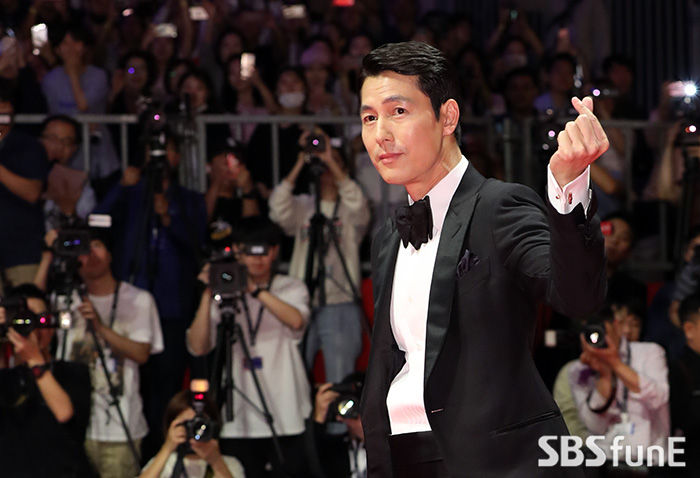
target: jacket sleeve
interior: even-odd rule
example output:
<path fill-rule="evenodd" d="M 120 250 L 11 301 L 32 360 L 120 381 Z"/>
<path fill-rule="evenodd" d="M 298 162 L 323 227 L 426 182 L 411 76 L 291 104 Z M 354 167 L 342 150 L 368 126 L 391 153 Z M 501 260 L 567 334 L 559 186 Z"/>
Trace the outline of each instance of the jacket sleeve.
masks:
<path fill-rule="evenodd" d="M 582 317 L 597 311 L 605 301 L 606 287 L 604 243 L 598 217 L 594 214 L 596 207 L 595 194 L 592 199 L 588 217 L 579 203 L 570 214 L 559 214 L 550 203 L 546 207 L 539 196 L 531 189 L 525 186 L 501 183 L 501 190 L 496 192 L 498 202 L 495 212 L 495 221 L 492 231 L 494 243 L 501 263 L 516 275 L 521 288 L 530 292 L 535 299 L 545 298 L 558 312 L 571 317 Z"/>
<path fill-rule="evenodd" d="M 635 398 L 645 405 L 650 410 L 656 410 L 665 405 L 669 402 L 669 393 L 668 370 L 665 353 L 664 349 L 658 345 L 653 343 L 644 343 L 644 364 L 641 370 L 634 370 L 638 373 L 640 392 L 630 392 L 630 398 Z"/>
<path fill-rule="evenodd" d="M 305 209 L 300 197 L 293 196 L 292 193 L 294 186 L 284 179 L 274 189 L 269 199 L 269 211 L 270 219 L 281 227 L 287 235 L 295 235 L 297 231 L 303 224 L 305 217 Z"/>
<path fill-rule="evenodd" d="M 358 183 L 348 177 L 338 184 L 338 190 L 341 202 L 347 214 L 346 221 L 358 228 L 359 237 L 363 237 L 370 220 L 370 212 L 368 202 Z"/>

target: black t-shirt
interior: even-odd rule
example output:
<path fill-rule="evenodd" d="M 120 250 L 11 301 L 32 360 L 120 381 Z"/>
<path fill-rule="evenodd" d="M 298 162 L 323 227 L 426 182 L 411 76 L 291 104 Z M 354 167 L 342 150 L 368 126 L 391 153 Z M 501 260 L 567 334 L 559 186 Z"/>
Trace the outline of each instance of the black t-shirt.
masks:
<path fill-rule="evenodd" d="M 90 404 L 91 390 L 89 373 L 87 365 L 69 362 L 54 362 L 52 374 L 70 398 L 74 411 L 73 417 L 64 424 L 58 422 L 44 400 L 29 369 L 24 366 L 0 370 L 0 475 L 19 478 L 26 477 L 94 477 L 84 450 L 85 435 L 90 415 Z"/>
<path fill-rule="evenodd" d="M 13 193 L 6 187 L 4 183 L 0 182 L 0 249 L 0 268 L 4 268 L 24 264 L 38 263 L 40 259 L 44 232 L 43 211 L 41 201 L 31 204 Z M 19 130 L 13 128 L 4 140 L 0 142 L 0 163 L 10 171 L 24 178 L 45 181 L 48 175 L 50 168 L 43 146 L 34 138 Z"/>

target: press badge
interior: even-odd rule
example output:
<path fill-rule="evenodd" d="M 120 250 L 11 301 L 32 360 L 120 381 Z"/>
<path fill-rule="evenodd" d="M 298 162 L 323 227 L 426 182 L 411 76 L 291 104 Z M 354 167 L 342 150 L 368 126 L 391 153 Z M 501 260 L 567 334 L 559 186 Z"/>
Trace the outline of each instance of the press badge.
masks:
<path fill-rule="evenodd" d="M 613 426 L 611 430 L 612 436 L 622 436 L 631 437 L 635 432 L 635 423 L 629 420 L 629 413 L 623 412 L 621 415 L 621 421 Z"/>
<path fill-rule="evenodd" d="M 244 369 L 248 370 L 253 369 L 258 370 L 262 369 L 263 364 L 262 363 L 262 357 L 258 356 L 254 357 L 253 357 L 249 360 L 244 358 L 243 361 L 243 365 Z"/>

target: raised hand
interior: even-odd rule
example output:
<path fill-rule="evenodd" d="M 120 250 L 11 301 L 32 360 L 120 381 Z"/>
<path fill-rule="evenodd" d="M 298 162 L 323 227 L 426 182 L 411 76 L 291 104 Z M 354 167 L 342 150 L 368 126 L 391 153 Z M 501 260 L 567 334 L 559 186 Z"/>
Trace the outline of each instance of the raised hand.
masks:
<path fill-rule="evenodd" d="M 589 165 L 605 152 L 609 147 L 608 138 L 593 111 L 593 99 L 587 96 L 583 101 L 575 97 L 572 100 L 572 104 L 579 114 L 575 121 L 569 121 L 557 137 L 558 149 L 551 157 L 549 166 L 559 186 L 563 187 L 581 175 Z"/>

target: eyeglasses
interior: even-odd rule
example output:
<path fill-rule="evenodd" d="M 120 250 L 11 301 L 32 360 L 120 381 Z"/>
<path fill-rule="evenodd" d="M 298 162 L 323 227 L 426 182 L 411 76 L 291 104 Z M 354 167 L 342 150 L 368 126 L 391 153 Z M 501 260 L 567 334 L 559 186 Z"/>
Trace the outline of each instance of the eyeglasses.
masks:
<path fill-rule="evenodd" d="M 66 137 L 62 138 L 52 135 L 45 134 L 40 137 L 44 140 L 56 143 L 58 143 L 65 148 L 72 147 L 75 143 L 75 139 Z"/>

